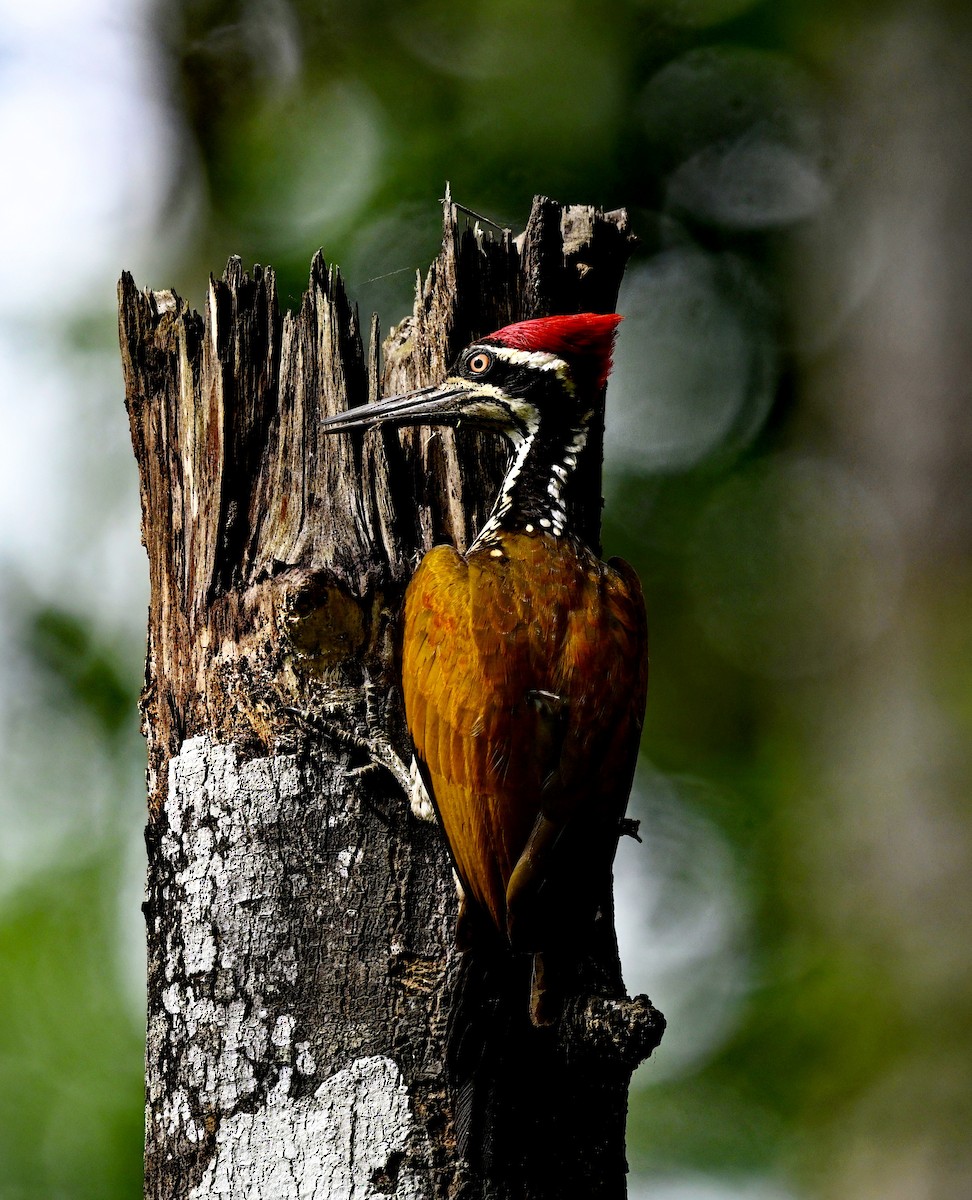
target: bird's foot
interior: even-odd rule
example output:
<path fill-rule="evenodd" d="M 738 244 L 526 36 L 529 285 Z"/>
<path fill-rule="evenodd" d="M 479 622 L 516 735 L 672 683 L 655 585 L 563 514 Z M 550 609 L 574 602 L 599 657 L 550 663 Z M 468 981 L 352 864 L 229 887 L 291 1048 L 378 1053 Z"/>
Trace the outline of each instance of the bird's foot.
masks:
<path fill-rule="evenodd" d="M 417 819 L 425 821 L 434 821 L 436 817 L 435 810 L 429 793 L 421 776 L 416 758 L 413 753 L 408 771 L 409 787 L 407 791 L 412 813 Z"/>
<path fill-rule="evenodd" d="M 294 708 L 287 709 L 303 725 L 310 726 L 344 746 L 364 752 L 369 761 L 348 770 L 351 775 L 363 775 L 382 768 L 391 774 L 407 797 L 413 814 L 420 820 L 434 820 L 434 808 L 419 771 L 414 754 L 407 766 L 385 731 L 384 713 L 387 702 L 381 697 L 379 688 L 365 668 L 363 687 L 365 702 L 363 719 L 351 717 L 352 705 L 341 702 L 324 706 L 320 715 Z"/>

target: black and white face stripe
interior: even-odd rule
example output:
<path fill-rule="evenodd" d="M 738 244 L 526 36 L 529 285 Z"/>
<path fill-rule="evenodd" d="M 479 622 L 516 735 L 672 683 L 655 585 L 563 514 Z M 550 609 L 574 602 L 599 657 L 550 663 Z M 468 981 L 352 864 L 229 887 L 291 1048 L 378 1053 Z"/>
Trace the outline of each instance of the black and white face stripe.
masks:
<path fill-rule="evenodd" d="M 528 351 L 484 343 L 471 346 L 461 356 L 450 378 L 458 383 L 471 384 L 477 393 L 481 390 L 508 402 L 535 398 L 539 389 L 544 394 L 574 397 L 574 385 L 567 362 L 555 354 L 539 351 Z"/>
<path fill-rule="evenodd" d="M 544 372 L 551 371 L 558 375 L 563 385 L 572 393 L 574 389 L 567 362 L 555 354 L 543 351 L 531 351 L 485 343 L 471 346 L 460 359 L 459 372 L 464 378 L 483 378 L 496 372 L 497 364 L 504 364 L 508 367 L 524 369 L 529 372 Z"/>
<path fill-rule="evenodd" d="M 564 490 L 586 440 L 590 409 L 581 408 L 568 362 L 556 354 L 537 350 L 526 350 L 485 342 L 472 345 L 461 356 L 446 384 L 466 389 L 462 415 L 472 423 L 502 431 L 516 448 L 490 518 L 478 534 L 473 548 L 494 547 L 490 552 L 496 553 L 503 530 L 517 528 L 533 533 L 563 534 L 568 526 Z"/>
<path fill-rule="evenodd" d="M 464 384 L 468 390 L 463 409 L 472 421 L 499 428 L 514 443 L 515 451 L 489 520 L 476 537 L 474 548 L 497 547 L 502 530 L 517 527 L 529 533 L 548 532 L 559 536 L 566 531 L 567 517 L 564 490 L 586 440 L 590 409 L 578 410 L 576 391 L 567 361 L 554 354 L 479 343 L 466 350 L 449 382 L 457 386 Z"/>

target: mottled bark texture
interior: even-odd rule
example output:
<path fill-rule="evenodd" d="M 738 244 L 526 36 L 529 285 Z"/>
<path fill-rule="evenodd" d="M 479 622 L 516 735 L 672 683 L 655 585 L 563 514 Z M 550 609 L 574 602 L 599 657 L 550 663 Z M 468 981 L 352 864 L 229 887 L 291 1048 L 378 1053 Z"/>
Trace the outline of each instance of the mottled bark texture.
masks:
<path fill-rule="evenodd" d="M 440 831 L 413 818 L 398 786 L 357 741 L 368 730 L 382 730 L 407 762 L 410 752 L 397 693 L 396 626 L 404 587 L 421 551 L 446 538 L 465 545 L 490 506 L 506 451 L 482 437 L 423 431 L 324 438 L 320 418 L 379 394 L 378 329 L 366 354 L 341 278 L 317 256 L 299 312 L 281 315 L 271 269 L 245 274 L 236 259 L 210 285 L 204 317 L 171 292 L 140 292 L 127 274 L 120 282 L 120 335 L 151 579 L 148 654 L 142 705 L 149 757 L 147 926 L 149 952 L 145 1194 L 153 1200 L 214 1197 L 283 1198 L 623 1195 L 623 1113 L 629 1072 L 661 1034 L 647 1000 L 624 1001 L 607 903 L 599 998 L 573 1004 L 555 1040 L 571 1095 L 598 1098 L 568 1147 L 518 1145 L 484 1177 L 457 1162 L 444 1074 L 445 1039 L 459 961 L 454 947 L 455 891 Z M 523 237 L 484 238 L 446 202 L 443 250 L 417 293 L 414 313 L 388 338 L 383 392 L 434 382 L 464 343 L 511 320 L 557 312 L 613 309 L 630 241 L 625 216 L 537 200 Z M 573 500 L 595 543 L 599 516 L 599 447 L 594 447 Z M 579 1191 L 562 1191 L 568 1168 Z"/>

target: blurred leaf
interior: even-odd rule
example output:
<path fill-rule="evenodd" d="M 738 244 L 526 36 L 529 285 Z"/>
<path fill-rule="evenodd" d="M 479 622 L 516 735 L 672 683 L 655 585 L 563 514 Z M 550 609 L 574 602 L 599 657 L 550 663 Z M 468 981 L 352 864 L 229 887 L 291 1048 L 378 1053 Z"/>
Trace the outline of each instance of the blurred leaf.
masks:
<path fill-rule="evenodd" d="M 3 1165 L 0 1196 L 60 1197 L 66 1200 L 129 1200 L 141 1194 L 142 1034 L 120 996 L 116 913 L 117 859 L 107 858 L 83 871 L 50 875 L 11 899 L 0 914 L 0 1161 Z"/>
<path fill-rule="evenodd" d="M 131 674 L 130 665 L 114 650 L 98 640 L 88 624 L 68 610 L 46 607 L 31 615 L 25 644 L 46 677 L 54 702 L 73 704 L 88 714 L 107 737 L 113 738 L 129 730 L 133 722 L 136 698 L 127 677 Z"/>

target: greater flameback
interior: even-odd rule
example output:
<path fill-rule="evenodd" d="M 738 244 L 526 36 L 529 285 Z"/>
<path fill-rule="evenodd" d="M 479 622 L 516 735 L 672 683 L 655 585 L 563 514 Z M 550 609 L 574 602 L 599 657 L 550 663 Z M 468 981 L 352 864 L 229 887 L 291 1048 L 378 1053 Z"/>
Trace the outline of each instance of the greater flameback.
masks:
<path fill-rule="evenodd" d="M 323 422 L 329 431 L 378 425 L 462 425 L 498 431 L 512 443 L 511 463 L 489 518 L 465 553 L 443 544 L 427 553 L 407 588 L 404 613 L 402 672 L 405 711 L 418 765 L 446 836 L 464 897 L 460 915 L 460 945 L 491 938 L 535 956 L 532 1020 L 541 1025 L 557 1014 L 545 997 L 544 974 L 549 961 L 582 939 L 604 897 L 629 792 L 643 719 L 647 673 L 645 610 L 634 570 L 616 558 L 604 564 L 572 527 L 566 490 L 586 442 L 609 372 L 619 315 L 580 314 L 523 321 L 484 337 L 463 351 L 444 383 L 344 413 Z"/>

